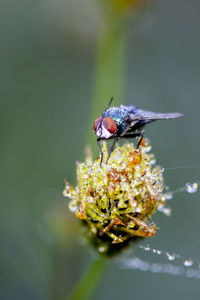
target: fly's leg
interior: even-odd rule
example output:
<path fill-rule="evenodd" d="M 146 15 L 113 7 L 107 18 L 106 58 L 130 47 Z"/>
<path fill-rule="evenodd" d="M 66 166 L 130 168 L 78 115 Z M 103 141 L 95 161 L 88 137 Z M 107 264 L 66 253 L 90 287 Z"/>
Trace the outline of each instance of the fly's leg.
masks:
<path fill-rule="evenodd" d="M 106 140 L 106 144 L 108 149 L 108 159 L 107 157 L 106 163 L 107 163 L 109 156 L 110 158 L 110 153 L 112 153 L 112 149 L 111 149 L 113 145 L 114 144 L 110 145 L 111 144 L 107 141 L 109 140 Z"/>
<path fill-rule="evenodd" d="M 137 145 L 137 148 L 138 150 L 141 143 L 144 136 L 144 131 L 140 132 L 140 138 Z"/>
<path fill-rule="evenodd" d="M 144 131 L 136 133 L 129 133 L 122 136 L 121 137 L 127 138 L 131 138 L 140 137 L 140 138 L 137 145 L 137 149 L 138 149 L 141 143 L 144 136 Z"/>
<path fill-rule="evenodd" d="M 103 159 L 103 152 L 101 147 L 100 144 L 101 139 L 99 137 L 97 140 L 97 144 L 100 151 L 100 157 L 101 155 L 100 162 L 100 167 L 101 167 Z"/>
<path fill-rule="evenodd" d="M 111 147 L 109 148 L 108 157 L 106 161 L 106 165 L 114 149 L 115 145 L 118 140 L 117 138 L 114 138 L 114 141 Z"/>

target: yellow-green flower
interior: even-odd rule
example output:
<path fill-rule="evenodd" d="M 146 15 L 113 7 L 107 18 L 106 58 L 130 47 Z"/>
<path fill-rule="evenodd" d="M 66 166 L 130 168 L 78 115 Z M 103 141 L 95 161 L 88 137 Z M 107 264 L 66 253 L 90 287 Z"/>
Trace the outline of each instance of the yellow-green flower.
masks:
<path fill-rule="evenodd" d="M 142 144 L 138 150 L 134 148 L 133 144 L 126 144 L 121 147 L 117 146 L 106 165 L 106 160 L 108 153 L 106 143 L 103 144 L 104 161 L 101 167 L 99 158 L 93 162 L 90 155 L 87 155 L 85 163 L 77 163 L 77 185 L 74 189 L 67 181 L 63 194 L 70 199 L 69 208 L 85 225 L 87 237 L 92 243 L 101 253 L 112 254 L 122 249 L 132 240 L 145 237 L 151 237 L 155 235 L 156 230 L 156 226 L 150 222 L 150 218 L 160 205 L 164 207 L 166 196 L 163 192 L 164 188 L 162 174 L 163 170 L 159 166 L 153 167 L 153 163 L 155 160 L 153 155 L 148 153 L 151 147 L 147 140 L 143 140 Z"/>

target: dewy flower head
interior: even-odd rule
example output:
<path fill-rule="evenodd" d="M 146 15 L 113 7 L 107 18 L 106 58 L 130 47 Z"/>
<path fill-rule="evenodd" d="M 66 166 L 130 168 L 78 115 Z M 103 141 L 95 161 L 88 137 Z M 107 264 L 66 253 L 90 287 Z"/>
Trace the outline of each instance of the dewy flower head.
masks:
<path fill-rule="evenodd" d="M 150 218 L 157 208 L 165 205 L 166 196 L 163 192 L 164 187 L 163 182 L 162 169 L 159 167 L 153 167 L 154 156 L 148 153 L 151 147 L 145 138 L 137 151 L 132 144 L 126 144 L 121 147 L 118 146 L 112 154 L 107 164 L 105 163 L 108 152 L 105 142 L 103 146 L 104 161 L 101 168 L 99 157 L 94 163 L 88 154 L 85 163 L 77 163 L 77 185 L 74 189 L 67 181 L 63 195 L 70 198 L 69 209 L 84 223 L 86 230 L 86 234 L 89 240 L 101 253 L 111 255 L 119 251 L 127 245 L 130 241 L 145 237 L 151 237 L 155 235 L 156 228 L 154 224 L 150 223 Z"/>

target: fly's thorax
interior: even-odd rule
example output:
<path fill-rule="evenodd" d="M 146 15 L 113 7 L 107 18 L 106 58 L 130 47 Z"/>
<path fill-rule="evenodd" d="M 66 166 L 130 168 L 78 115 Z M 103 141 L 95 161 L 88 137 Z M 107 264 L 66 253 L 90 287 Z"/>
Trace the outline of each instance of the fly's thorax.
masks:
<path fill-rule="evenodd" d="M 118 107 L 112 107 L 106 110 L 102 115 L 103 119 L 105 117 L 109 117 L 113 119 L 114 120 L 119 124 L 125 119 L 126 119 L 129 113 L 129 109 L 127 109 L 127 107 L 123 105 L 122 105 Z"/>

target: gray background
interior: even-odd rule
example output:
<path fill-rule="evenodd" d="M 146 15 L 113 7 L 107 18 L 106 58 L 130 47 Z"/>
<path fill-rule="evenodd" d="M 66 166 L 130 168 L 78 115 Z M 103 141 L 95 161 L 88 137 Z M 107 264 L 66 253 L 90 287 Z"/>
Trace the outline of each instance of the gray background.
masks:
<path fill-rule="evenodd" d="M 26 299 L 64 299 L 78 279 L 93 255 L 85 245 L 80 246 L 79 235 L 79 228 L 67 208 L 67 201 L 62 196 L 65 178 L 75 185 L 75 161 L 84 159 L 83 153 L 93 92 L 95 36 L 99 18 L 98 10 L 91 1 L 45 0 L 29 1 L 0 1 L 0 77 L 1 81 L 0 94 L 0 133 L 1 137 L 0 158 L 1 211 L 0 222 L 1 243 L 0 270 L 0 298 L 5 300 Z M 184 119 L 155 123 L 148 127 L 147 134 L 151 140 L 158 163 L 165 167 L 193 164 L 199 164 L 200 62 L 199 58 L 200 48 L 200 2 L 196 0 L 164 0 L 156 2 L 143 18 L 130 24 L 126 62 L 126 104 L 134 104 L 141 108 L 160 112 L 179 111 L 185 114 Z M 196 299 L 199 295 L 199 280 L 163 274 L 120 269 L 116 263 L 108 266 L 93 299 L 168 299 Z M 158 213 L 154 219 L 160 228 L 155 237 L 148 241 L 155 248 L 178 252 L 184 255 L 199 258 L 200 241 L 199 236 L 199 215 L 200 209 L 199 192 L 193 195 L 182 193 L 177 195 L 170 204 L 173 213 L 170 218 Z M 164 172 L 166 184 L 173 190 L 183 185 L 188 181 L 197 181 L 199 177 L 199 168 L 190 168 Z M 132 246 L 130 252 L 146 260 L 157 261 L 156 256 L 145 256 L 144 252 Z"/>

